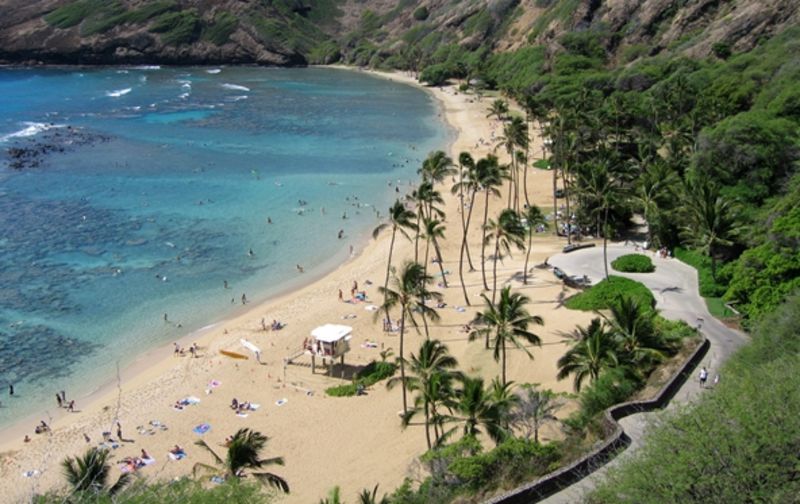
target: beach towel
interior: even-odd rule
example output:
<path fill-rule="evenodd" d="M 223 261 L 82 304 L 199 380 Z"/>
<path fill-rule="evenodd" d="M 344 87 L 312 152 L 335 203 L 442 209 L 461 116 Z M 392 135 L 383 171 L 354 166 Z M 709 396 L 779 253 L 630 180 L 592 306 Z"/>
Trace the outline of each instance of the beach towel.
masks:
<path fill-rule="evenodd" d="M 378 346 L 378 344 L 374 342 L 368 341 L 361 345 L 362 348 L 377 348 Z"/>
<path fill-rule="evenodd" d="M 202 435 L 209 431 L 211 427 L 210 424 L 206 423 L 202 423 L 193 428 L 193 432 L 197 434 Z"/>
<path fill-rule="evenodd" d="M 378 306 L 370 304 L 364 307 L 365 310 L 373 312 L 378 310 L 379 309 Z"/>
<path fill-rule="evenodd" d="M 247 418 L 249 414 L 241 412 L 237 412 L 236 415 L 239 417 L 243 418 Z"/>
<path fill-rule="evenodd" d="M 178 461 L 183 459 L 187 457 L 186 453 L 184 451 L 180 451 L 176 453 L 169 452 L 169 457 L 171 460 Z"/>
<path fill-rule="evenodd" d="M 28 478 L 37 477 L 40 475 L 40 471 L 37 469 L 33 469 L 35 470 L 24 471 L 22 472 L 22 476 Z"/>
<path fill-rule="evenodd" d="M 284 398 L 277 400 L 275 404 L 278 406 L 282 406 L 288 402 L 289 401 L 285 398 Z"/>

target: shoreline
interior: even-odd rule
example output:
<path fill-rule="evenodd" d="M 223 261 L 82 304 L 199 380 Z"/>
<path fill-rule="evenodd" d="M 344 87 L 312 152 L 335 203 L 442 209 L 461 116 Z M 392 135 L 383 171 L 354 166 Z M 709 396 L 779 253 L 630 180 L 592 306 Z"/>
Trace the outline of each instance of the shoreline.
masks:
<path fill-rule="evenodd" d="M 187 446 L 198 437 L 190 431 L 194 424 L 207 421 L 215 426 L 206 440 L 221 438 L 245 425 L 271 436 L 268 454 L 285 456 L 287 465 L 276 472 L 289 480 L 294 492 L 280 501 L 299 502 L 317 499 L 337 483 L 350 494 L 379 482 L 383 491 L 391 491 L 407 475 L 414 476 L 409 464 L 424 450 L 423 431 L 401 428 L 395 414 L 399 406 L 400 391 L 375 386 L 366 399 L 327 397 L 322 389 L 343 381 L 312 373 L 308 367 L 284 367 L 281 377 L 282 359 L 297 347 L 313 326 L 342 319 L 354 327 L 353 349 L 346 359 L 350 367 L 361 366 L 378 357 L 373 347 L 358 347 L 362 340 L 396 348 L 396 334 L 381 333 L 359 304 L 340 303 L 336 298 L 337 288 L 347 291 L 351 281 L 382 283 L 390 233 L 383 233 L 375 240 L 368 238 L 356 254 L 307 284 L 268 299 L 204 329 L 203 334 L 189 333 L 178 339 L 185 344 L 196 340 L 201 346 L 201 359 L 173 358 L 170 343 L 146 353 L 136 359 L 117 387 L 116 379 L 96 392 L 80 413 L 64 414 L 51 425 L 53 433 L 36 438 L 26 446 L 19 437 L 0 443 L 0 475 L 8 495 L 22 496 L 28 483 L 44 490 L 63 486 L 56 464 L 40 467 L 45 453 L 55 462 L 86 449 L 81 434 L 89 433 L 95 441 L 100 429 L 109 431 L 118 417 L 129 434 L 153 418 L 169 424 L 169 432 L 148 437 L 138 436 L 136 445 L 123 444 L 112 456 L 126 456 L 125 451 L 145 446 L 161 460 L 166 458 L 162 449 L 177 443 Z M 455 276 L 461 232 L 457 228 L 458 198 L 443 190 L 451 233 L 442 245 L 446 266 L 452 273 L 453 285 L 444 291 L 449 307 L 442 311 L 442 324 L 432 328 L 432 336 L 447 342 L 465 370 L 487 376 L 496 375 L 496 364 L 480 345 L 469 345 L 459 330 L 481 307 L 476 272 L 466 281 L 474 299 L 469 310 L 450 310 L 465 304 Z M 471 151 L 476 158 L 490 151 L 486 138 L 493 137 L 497 125 L 484 116 L 487 103 L 457 92 L 454 87 L 428 88 L 402 74 L 333 66 L 419 87 L 433 97 L 440 109 L 440 118 L 453 131 L 445 150 L 456 160 L 461 149 Z M 545 343 L 533 363 L 510 352 L 509 375 L 561 390 L 569 388 L 566 382 L 555 383 L 555 361 L 564 346 L 560 334 L 583 321 L 582 314 L 569 313 L 569 317 L 548 316 Z M 562 287 L 545 274 L 533 282 L 516 288 L 536 299 L 531 311 L 557 310 Z M 217 355 L 220 348 L 239 348 L 239 338 L 248 338 L 265 350 L 265 363 L 257 368 L 253 361 L 231 361 Z M 256 400 L 265 406 L 245 421 L 226 411 L 232 393 L 241 400 Z M 561 240 L 549 233 L 536 239 L 531 265 L 560 250 Z M 194 462 L 206 460 L 200 452 L 191 449 L 189 464 L 165 463 L 159 478 L 185 474 Z M 171 404 L 180 397 L 193 394 L 202 398 L 203 404 L 181 412 L 172 411 Z M 265 313 L 290 325 L 280 332 L 261 332 L 259 320 Z M 499 269 L 503 279 L 511 277 L 525 256 L 517 253 Z M 395 266 L 414 252 L 411 244 L 399 239 L 395 249 Z M 546 198 L 548 185 L 533 182 L 532 200 Z M 201 395 L 210 378 L 224 383 L 210 394 Z M 19 471 L 41 470 L 39 478 L 20 480 Z M 418 336 L 410 332 L 407 337 L 411 353 L 416 350 Z M 379 304 L 376 285 L 367 287 L 372 303 Z M 308 472 L 326 474 L 325 481 L 309 481 Z M 288 398 L 290 404 L 281 408 L 271 405 L 275 400 Z M 550 176 L 548 172 L 535 171 L 533 178 Z M 476 215 L 471 230 L 481 225 Z M 381 453 L 395 453 L 390 461 Z M 144 360 L 145 369 L 135 369 Z M 501 202 L 489 205 L 498 209 Z"/>

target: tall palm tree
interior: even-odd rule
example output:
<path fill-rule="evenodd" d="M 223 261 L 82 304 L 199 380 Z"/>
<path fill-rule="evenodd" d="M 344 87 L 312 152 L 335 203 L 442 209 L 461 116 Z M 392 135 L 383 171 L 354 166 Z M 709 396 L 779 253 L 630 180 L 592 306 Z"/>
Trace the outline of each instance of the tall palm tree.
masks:
<path fill-rule="evenodd" d="M 459 195 L 461 223 L 462 225 L 462 237 L 459 256 L 459 277 L 465 302 L 468 306 L 471 304 L 467 292 L 463 274 L 464 257 L 466 253 L 471 272 L 474 270 L 469 252 L 468 241 L 468 229 L 475 197 L 478 187 L 475 175 L 475 163 L 473 157 L 467 152 L 462 152 L 459 157 L 459 164 L 460 166 L 458 182 L 451 187 L 451 192 Z M 466 195 L 470 195 L 470 202 L 469 209 L 466 211 L 464 201 Z"/>
<path fill-rule="evenodd" d="M 507 153 L 508 153 L 512 163 L 511 179 L 507 207 L 518 209 L 519 203 L 518 165 L 517 162 L 516 150 L 518 147 L 525 148 L 528 142 L 528 130 L 527 125 L 522 118 L 516 116 L 504 125 L 503 132 L 503 136 L 499 137 L 497 147 L 501 146 L 505 147 Z"/>
<path fill-rule="evenodd" d="M 498 377 L 494 377 L 489 388 L 492 400 L 500 413 L 500 421 L 502 426 L 506 431 L 511 432 L 510 427 L 513 409 L 519 404 L 520 397 L 513 392 L 514 382 L 510 381 L 506 383 L 502 383 Z"/>
<path fill-rule="evenodd" d="M 617 347 L 614 340 L 607 330 L 605 325 L 600 318 L 594 318 L 587 327 L 578 327 L 575 334 L 576 340 L 573 346 L 556 362 L 559 369 L 557 377 L 560 381 L 570 375 L 574 375 L 574 389 L 579 392 L 584 381 L 588 378 L 590 382 L 596 380 L 604 370 L 618 366 Z"/>
<path fill-rule="evenodd" d="M 535 442 L 539 442 L 539 432 L 541 428 L 545 423 L 558 420 L 554 413 L 563 405 L 556 399 L 556 395 L 550 390 L 539 390 L 535 384 L 523 384 L 520 396 L 520 400 L 517 404 L 512 416 L 511 422 L 517 429 L 521 430 L 524 437 L 529 440 L 533 436 Z"/>
<path fill-rule="evenodd" d="M 110 487 L 107 486 L 110 468 L 108 461 L 110 452 L 93 447 L 89 449 L 81 457 L 68 457 L 62 461 L 62 470 L 67 481 L 75 492 L 81 493 L 85 492 L 97 495 L 102 494 L 113 496 L 117 494 L 131 482 L 132 474 L 128 473 L 121 475 L 115 484 Z"/>
<path fill-rule="evenodd" d="M 477 437 L 481 432 L 482 426 L 493 441 L 500 442 L 510 434 L 504 426 L 506 420 L 503 409 L 497 405 L 493 399 L 491 389 L 484 388 L 484 378 L 478 377 L 461 376 L 461 387 L 457 390 L 455 400 L 451 407 L 456 421 L 463 422 L 463 436 Z"/>
<path fill-rule="evenodd" d="M 711 259 L 712 276 L 716 281 L 716 264 L 720 247 L 733 245 L 732 238 L 739 234 L 745 228 L 739 219 L 737 208 L 732 202 L 720 194 L 720 190 L 717 184 L 705 177 L 690 176 L 685 187 L 687 199 L 684 212 L 686 226 L 681 229 L 683 238 Z"/>
<path fill-rule="evenodd" d="M 500 214 L 497 221 L 490 220 L 486 225 L 488 233 L 485 238 L 487 245 L 494 242 L 493 269 L 493 279 L 492 302 L 496 300 L 497 284 L 497 262 L 506 255 L 510 255 L 511 246 L 513 245 L 521 251 L 524 250 L 524 238 L 525 230 L 519 218 L 519 216 L 514 210 L 506 208 Z"/>
<path fill-rule="evenodd" d="M 490 154 L 478 161 L 476 168 L 477 181 L 484 192 L 485 196 L 482 243 L 481 252 L 481 264 L 482 278 L 485 290 L 489 290 L 485 272 L 486 225 L 488 221 L 488 209 L 490 196 L 500 196 L 498 188 L 502 183 L 505 177 L 505 170 L 499 164 L 496 156 Z"/>
<path fill-rule="evenodd" d="M 657 228 L 663 208 L 668 207 L 669 203 L 676 200 L 675 195 L 675 190 L 680 181 L 676 173 L 665 163 L 659 159 L 645 160 L 641 162 L 641 170 L 638 176 L 632 195 L 632 201 L 636 208 L 641 214 L 647 227 L 648 242 L 653 243 L 657 232 Z"/>
<path fill-rule="evenodd" d="M 245 428 L 241 428 L 233 436 L 227 448 L 227 454 L 224 460 L 203 440 L 196 441 L 195 445 L 203 448 L 210 453 L 218 467 L 202 463 L 196 463 L 193 469 L 194 474 L 199 469 L 215 471 L 219 469 L 223 470 L 226 478 L 244 478 L 246 470 L 260 469 L 265 466 L 272 465 L 284 465 L 283 457 L 277 457 L 266 459 L 260 459 L 259 454 L 266 445 L 268 438 L 259 432 Z M 249 474 L 262 483 L 276 488 L 289 494 L 289 485 L 281 476 L 268 472 L 257 472 Z"/>
<path fill-rule="evenodd" d="M 610 329 L 611 334 L 616 340 L 619 350 L 619 360 L 623 363 L 630 366 L 633 371 L 638 371 L 651 365 L 662 361 L 666 358 L 666 354 L 671 348 L 670 342 L 664 341 L 656 331 L 654 319 L 657 312 L 650 307 L 640 306 L 639 302 L 631 296 L 619 296 L 610 306 L 610 317 L 603 315 Z"/>
<path fill-rule="evenodd" d="M 400 200 L 396 200 L 389 210 L 388 221 L 379 225 L 373 232 L 373 238 L 377 238 L 380 232 L 387 227 L 391 227 L 392 233 L 388 258 L 387 263 L 387 267 L 384 285 L 384 289 L 388 287 L 389 276 L 392 262 L 393 249 L 395 244 L 396 234 L 398 230 L 408 239 L 411 239 L 406 229 L 414 230 L 417 226 L 414 222 L 415 215 L 413 211 L 408 210 Z"/>
<path fill-rule="evenodd" d="M 422 408 L 411 409 L 403 418 L 403 426 L 408 425 L 414 415 L 420 410 L 424 413 L 427 446 L 430 451 L 434 443 L 431 438 L 430 427 L 438 416 L 437 406 L 443 398 L 441 394 L 450 387 L 443 387 L 449 379 L 457 374 L 451 372 L 457 365 L 457 361 L 449 352 L 447 346 L 437 340 L 425 340 L 421 345 L 417 355 L 412 353 L 408 363 L 410 376 L 405 379 L 408 390 L 420 392 L 418 398 Z M 392 388 L 400 381 L 396 377 L 390 379 L 387 383 L 387 388 Z M 438 442 L 438 432 L 436 432 L 436 441 Z"/>
<path fill-rule="evenodd" d="M 388 310 L 399 305 L 400 311 L 400 326 L 399 361 L 401 374 L 403 409 L 405 415 L 408 411 L 406 388 L 405 362 L 404 355 L 404 340 L 406 325 L 406 321 L 410 322 L 418 332 L 418 324 L 415 318 L 415 314 L 418 310 L 424 313 L 436 313 L 419 300 L 425 296 L 430 297 L 435 294 L 427 291 L 427 285 L 432 279 L 426 275 L 423 266 L 418 263 L 409 261 L 404 264 L 399 273 L 395 273 L 393 280 L 394 288 L 379 288 L 385 299 L 383 309 Z"/>
<path fill-rule="evenodd" d="M 493 357 L 496 361 L 501 362 L 502 376 L 502 384 L 506 384 L 506 348 L 510 344 L 524 351 L 531 360 L 534 356 L 523 344 L 522 340 L 534 345 L 541 346 L 541 341 L 539 337 L 527 329 L 531 325 L 543 325 L 543 319 L 539 316 L 530 315 L 525 306 L 531 301 L 528 297 L 519 293 L 512 293 L 509 285 L 501 289 L 500 298 L 496 304 L 483 294 L 482 295 L 486 304 L 485 310 L 476 315 L 475 322 L 485 326 L 472 332 L 469 336 L 470 341 L 482 336 L 488 338 L 492 336 Z"/>
<path fill-rule="evenodd" d="M 412 192 L 411 198 L 414 202 L 416 207 L 416 226 L 417 226 L 414 243 L 415 243 L 415 261 L 419 261 L 419 239 L 421 236 L 422 228 L 421 224 L 425 218 L 432 218 L 436 216 L 440 218 L 444 218 L 444 212 L 435 205 L 444 203 L 441 193 L 435 189 L 432 181 L 428 180 L 423 180 L 418 188 Z"/>
<path fill-rule="evenodd" d="M 418 171 L 423 180 L 431 181 L 435 184 L 443 182 L 449 176 L 455 173 L 453 166 L 453 162 L 451 158 L 447 156 L 445 152 L 440 150 L 430 153 L 423 163 L 422 167 Z"/>
<path fill-rule="evenodd" d="M 523 275 L 523 284 L 527 284 L 529 258 L 532 248 L 532 237 L 538 226 L 547 226 L 546 218 L 537 205 L 529 205 L 525 210 L 524 215 L 527 227 L 528 243 L 526 250 L 526 256 Z"/>

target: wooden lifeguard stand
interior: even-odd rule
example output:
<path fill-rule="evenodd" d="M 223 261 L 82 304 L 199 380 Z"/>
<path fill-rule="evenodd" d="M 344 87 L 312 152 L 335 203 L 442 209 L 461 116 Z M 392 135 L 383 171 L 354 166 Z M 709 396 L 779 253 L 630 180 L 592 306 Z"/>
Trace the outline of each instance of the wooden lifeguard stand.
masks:
<path fill-rule="evenodd" d="M 330 359 L 331 365 L 338 357 L 343 367 L 345 354 L 350 351 L 350 346 L 349 342 L 352 337 L 352 327 L 348 326 L 332 324 L 326 324 L 311 331 L 311 338 L 306 345 L 306 352 L 311 355 L 312 371 L 312 375 L 315 371 L 316 358 L 321 356 L 324 366 L 326 359 Z"/>

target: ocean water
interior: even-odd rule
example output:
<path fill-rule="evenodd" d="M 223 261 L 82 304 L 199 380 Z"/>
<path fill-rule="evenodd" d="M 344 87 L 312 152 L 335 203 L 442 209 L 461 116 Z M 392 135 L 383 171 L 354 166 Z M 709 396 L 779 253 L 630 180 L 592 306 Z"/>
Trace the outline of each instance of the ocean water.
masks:
<path fill-rule="evenodd" d="M 347 258 L 350 245 L 360 245 L 399 192 L 405 193 L 427 151 L 446 147 L 450 134 L 439 119 L 435 102 L 419 89 L 353 72 L 328 69 L 194 68 L 141 67 L 92 69 L 0 69 L 0 308 L 0 387 L 13 382 L 18 397 L 12 399 L 0 388 L 0 426 L 54 405 L 54 392 L 67 389 L 69 397 L 81 397 L 114 377 L 117 362 L 123 367 L 142 352 L 242 311 L 241 295 L 256 303 L 306 278 L 328 271 Z M 301 264 L 307 273 L 299 275 L 294 265 Z"/>

